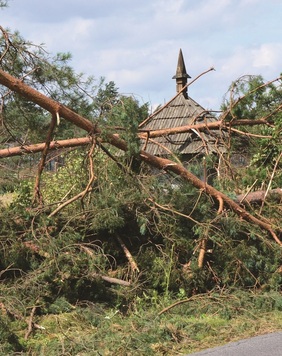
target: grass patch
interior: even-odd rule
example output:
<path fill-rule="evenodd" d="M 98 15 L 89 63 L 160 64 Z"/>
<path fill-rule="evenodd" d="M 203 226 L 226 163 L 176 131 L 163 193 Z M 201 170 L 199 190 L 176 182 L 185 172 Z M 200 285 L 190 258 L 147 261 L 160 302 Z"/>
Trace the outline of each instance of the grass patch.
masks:
<path fill-rule="evenodd" d="M 72 311 L 40 316 L 35 316 L 35 322 L 42 326 L 45 330 L 37 330 L 24 341 L 25 330 L 14 329 L 12 333 L 16 334 L 27 355 L 44 355 L 48 354 L 73 355 L 175 355 L 186 354 L 240 339 L 282 329 L 282 322 L 281 293 L 268 293 L 255 295 L 251 293 L 241 292 L 236 294 L 212 295 L 199 295 L 178 305 L 159 315 L 161 310 L 176 301 L 170 300 L 161 300 L 156 304 L 150 306 L 140 303 L 132 306 L 132 310 L 125 315 L 117 309 L 110 309 L 102 305 L 89 303 L 82 305 L 77 305 Z"/>
<path fill-rule="evenodd" d="M 3 204 L 4 207 L 6 207 L 10 205 L 16 197 L 17 196 L 16 193 L 12 192 L 13 193 L 5 193 L 1 195 L 0 196 L 0 204 Z"/>

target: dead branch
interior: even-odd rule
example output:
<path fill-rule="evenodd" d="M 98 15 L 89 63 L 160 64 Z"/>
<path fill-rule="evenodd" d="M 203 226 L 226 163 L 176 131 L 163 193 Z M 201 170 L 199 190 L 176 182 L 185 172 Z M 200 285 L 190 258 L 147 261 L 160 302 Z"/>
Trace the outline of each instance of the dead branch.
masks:
<path fill-rule="evenodd" d="M 103 280 L 109 283 L 114 284 L 120 285 L 123 286 L 130 286 L 131 284 L 130 282 L 119 279 L 112 277 L 104 276 L 100 276 L 102 280 Z"/>
<path fill-rule="evenodd" d="M 99 273 L 93 273 L 92 272 L 91 277 L 96 278 L 100 278 L 105 281 L 112 284 L 115 284 L 123 286 L 130 286 L 131 284 L 130 282 L 119 279 L 112 277 L 110 277 L 98 274 Z"/>
<path fill-rule="evenodd" d="M 193 217 L 189 216 L 193 214 L 187 215 L 182 213 L 176 210 L 171 209 L 170 207 L 158 204 L 157 202 L 150 198 L 147 200 L 149 201 L 155 205 L 157 207 L 158 207 L 163 210 L 168 211 L 174 214 L 181 216 L 190 220 L 198 225 L 202 224 L 198 221 L 192 218 Z"/>
<path fill-rule="evenodd" d="M 8 315 L 10 317 L 17 320 L 24 321 L 28 326 L 28 331 L 31 330 L 32 332 L 32 328 L 38 329 L 41 330 L 45 330 L 45 327 L 33 322 L 34 313 L 35 313 L 37 306 L 33 307 L 29 320 L 26 320 L 22 315 L 17 313 L 14 311 L 12 311 L 8 308 L 6 306 L 3 302 L 0 302 L 0 310 L 4 313 Z M 27 338 L 25 337 L 26 340 L 30 334 L 31 333 L 28 334 L 26 333 Z"/>
<path fill-rule="evenodd" d="M 230 131 L 234 132 L 243 136 L 259 138 L 264 138 L 271 139 L 272 137 L 273 136 L 267 135 L 254 134 L 249 132 L 245 132 L 241 130 L 235 129 L 233 127 L 229 129 L 231 130 Z"/>
<path fill-rule="evenodd" d="M 117 235 L 117 239 L 123 250 L 130 264 L 131 268 L 133 272 L 136 271 L 139 273 L 140 271 L 132 255 L 124 243 L 122 239 L 118 236 Z"/>
<path fill-rule="evenodd" d="M 91 186 L 96 177 L 95 178 L 94 172 L 92 156 L 94 150 L 96 146 L 96 140 L 93 141 L 93 137 L 92 139 L 93 142 L 91 148 L 88 154 L 89 165 L 90 169 L 90 176 L 89 181 L 85 189 L 84 190 L 73 197 L 64 202 L 56 208 L 53 212 L 49 214 L 49 218 L 55 215 L 56 214 L 65 207 L 70 204 L 79 199 L 83 200 L 86 194 L 93 190 Z"/>
<path fill-rule="evenodd" d="M 175 161 L 181 164 L 181 161 L 180 160 L 175 153 L 174 153 L 164 145 L 149 138 L 148 141 L 153 143 L 153 144 L 158 146 L 163 150 L 167 153 L 166 154 L 173 158 Z M 143 150 L 145 150 L 144 148 Z"/>
<path fill-rule="evenodd" d="M 218 301 L 226 299 L 234 298 L 233 296 L 229 295 L 221 295 L 218 297 L 212 295 L 212 292 L 208 292 L 210 293 L 193 295 L 191 297 L 181 300 L 178 301 L 170 305 L 159 312 L 158 315 L 159 316 L 173 308 L 179 305 L 184 304 L 191 301 L 196 300 L 207 299 L 213 301 Z"/>
<path fill-rule="evenodd" d="M 2 26 L 0 26 L 0 30 L 2 33 L 2 35 L 5 41 L 5 49 L 1 54 L 0 58 L 0 62 L 1 62 L 7 53 L 8 53 L 10 45 L 9 34 L 8 36 L 7 30 L 6 32 Z"/>
<path fill-rule="evenodd" d="M 198 266 L 199 268 L 203 268 L 204 264 L 204 260 L 206 252 L 207 240 L 207 238 L 203 238 L 200 243 L 200 247 L 198 259 Z"/>
<path fill-rule="evenodd" d="M 219 197 L 217 198 L 219 203 L 219 205 L 217 213 L 218 215 L 222 213 L 224 206 L 224 202 L 222 198 L 222 197 L 217 196 Z"/>
<path fill-rule="evenodd" d="M 29 336 L 32 332 L 34 323 L 33 322 L 33 318 L 37 307 L 35 306 L 34 306 L 31 311 L 31 312 L 28 322 L 28 329 L 25 335 L 25 340 L 27 340 Z"/>
<path fill-rule="evenodd" d="M 130 286 L 131 284 L 130 282 L 119 279 L 112 277 L 107 276 L 99 274 L 100 273 L 92 273 L 91 272 L 90 277 L 95 278 L 100 278 L 105 281 L 109 283 L 114 284 L 125 286 Z M 93 258 L 94 254 L 92 250 L 89 248 L 83 245 L 78 246 L 83 250 L 92 258 Z M 139 273 L 139 270 L 138 271 Z"/>
<path fill-rule="evenodd" d="M 83 200 L 85 196 L 91 187 L 92 184 L 96 177 L 95 178 L 94 169 L 93 160 L 92 158 L 94 151 L 96 147 L 96 140 L 93 136 L 92 141 L 92 145 L 88 153 L 89 169 L 89 180 L 87 185 L 85 189 L 81 199 Z"/>
<path fill-rule="evenodd" d="M 53 133 L 57 123 L 57 114 L 53 112 L 52 117 L 52 118 L 47 135 L 45 145 L 43 149 L 41 159 L 38 166 L 38 170 L 37 175 L 35 181 L 33 199 L 33 203 L 37 202 L 41 204 L 42 202 L 42 196 L 40 192 L 40 183 L 41 175 L 44 169 L 46 160 L 51 140 L 52 140 Z"/>
<path fill-rule="evenodd" d="M 64 202 L 56 208 L 53 212 L 49 214 L 48 218 L 49 218 L 55 215 L 61 210 L 68 205 L 75 201 L 84 197 L 86 192 L 86 190 L 83 190 L 83 191 L 79 193 L 73 197 Z M 87 189 L 87 192 L 89 192 L 93 189 L 91 187 Z"/>
<path fill-rule="evenodd" d="M 206 297 L 210 298 L 209 294 L 197 294 L 199 295 L 194 295 L 190 297 L 176 302 L 170 305 L 159 312 L 158 315 L 159 316 L 171 309 L 177 306 L 191 301 L 197 299 L 208 298 Z"/>
<path fill-rule="evenodd" d="M 262 202 L 262 203 L 260 210 L 260 214 L 262 210 L 264 205 L 265 200 L 271 187 L 272 182 L 276 171 L 280 160 L 282 156 L 282 152 L 281 152 L 275 163 L 270 179 L 265 193 L 264 198 Z"/>
<path fill-rule="evenodd" d="M 150 118 L 160 112 L 165 108 L 175 99 L 182 93 L 191 85 L 201 77 L 211 71 L 213 71 L 216 69 L 212 67 L 207 70 L 203 72 L 193 79 L 192 81 L 188 82 L 187 83 L 173 98 L 166 103 L 159 109 L 143 121 L 139 126 L 140 127 L 142 127 L 146 122 L 150 120 Z"/>

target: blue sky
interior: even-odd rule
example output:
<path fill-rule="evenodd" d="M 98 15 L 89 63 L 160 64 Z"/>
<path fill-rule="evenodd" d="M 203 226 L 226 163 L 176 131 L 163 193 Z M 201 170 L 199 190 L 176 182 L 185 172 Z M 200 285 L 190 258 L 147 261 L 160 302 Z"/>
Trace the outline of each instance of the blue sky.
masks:
<path fill-rule="evenodd" d="M 175 74 L 179 49 L 182 48 L 187 70 L 192 79 L 212 66 L 216 69 L 202 77 L 189 88 L 189 95 L 207 109 L 218 110 L 231 82 L 243 75 L 252 74 L 261 74 L 266 81 L 278 77 L 282 71 L 282 27 L 281 23 L 282 7 L 281 0 L 109 0 L 51 0 L 47 1 L 25 0 L 10 0 L 8 9 L 0 11 L 0 25 L 18 31 L 27 39 L 37 44 L 44 43 L 45 48 L 51 55 L 60 52 L 71 52 L 73 56 L 71 64 L 77 71 L 99 78 L 103 75 L 107 81 L 114 80 L 121 93 L 132 94 L 141 102 L 148 102 L 154 107 L 167 101 L 175 94 L 175 83 L 171 78 Z"/>

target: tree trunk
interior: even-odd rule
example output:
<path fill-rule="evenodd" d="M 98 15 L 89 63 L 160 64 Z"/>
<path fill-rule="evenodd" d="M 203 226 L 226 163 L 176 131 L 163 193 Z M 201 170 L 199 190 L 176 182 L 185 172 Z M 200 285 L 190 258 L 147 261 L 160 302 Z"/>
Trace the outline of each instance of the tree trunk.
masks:
<path fill-rule="evenodd" d="M 39 143 L 37 144 L 25 145 L 3 149 L 0 149 L 0 158 L 10 157 L 15 156 L 29 154 L 37 153 L 43 151 L 44 147 L 45 147 L 45 143 Z M 53 150 L 57 150 L 65 148 L 69 148 L 73 147 L 82 146 L 86 145 L 91 144 L 92 140 L 91 137 L 84 137 L 82 138 L 77 138 L 69 139 L 54 141 L 50 142 L 49 149 L 49 151 Z"/>
<path fill-rule="evenodd" d="M 261 203 L 266 197 L 266 191 L 264 190 L 259 190 L 261 191 L 256 191 L 245 194 L 241 194 L 237 196 L 235 201 L 240 204 L 248 203 L 250 204 Z M 279 198 L 277 199 L 282 199 L 282 189 L 280 188 L 275 188 L 277 189 L 273 189 L 268 192 L 267 196 L 275 197 L 276 196 Z"/>

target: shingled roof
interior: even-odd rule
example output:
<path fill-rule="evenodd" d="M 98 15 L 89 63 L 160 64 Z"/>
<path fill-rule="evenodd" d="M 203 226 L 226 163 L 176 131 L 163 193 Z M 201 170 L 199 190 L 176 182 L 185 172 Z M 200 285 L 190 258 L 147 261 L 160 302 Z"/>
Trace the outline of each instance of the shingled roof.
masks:
<path fill-rule="evenodd" d="M 190 78 L 186 71 L 185 65 L 181 49 L 180 49 L 176 73 L 176 75 L 172 78 L 176 80 L 177 95 L 154 114 L 152 115 L 140 125 L 140 129 L 145 130 L 155 130 L 172 128 L 196 124 L 214 122 L 218 119 L 190 97 L 187 92 L 187 78 Z M 175 134 L 154 138 L 154 142 L 148 141 L 145 150 L 151 154 L 160 156 L 167 155 L 171 152 L 186 155 L 193 155 L 200 154 L 205 155 L 213 153 L 218 154 L 224 152 L 223 138 L 224 134 L 219 130 L 211 130 L 199 131 L 192 129 L 188 132 Z"/>

